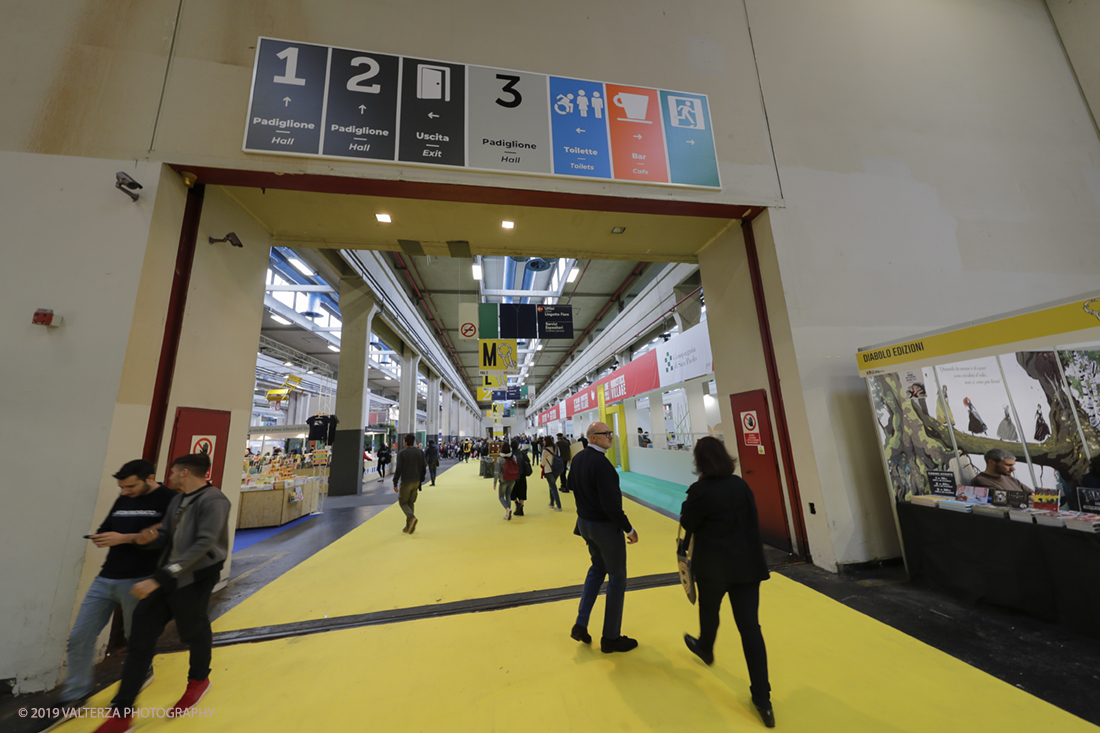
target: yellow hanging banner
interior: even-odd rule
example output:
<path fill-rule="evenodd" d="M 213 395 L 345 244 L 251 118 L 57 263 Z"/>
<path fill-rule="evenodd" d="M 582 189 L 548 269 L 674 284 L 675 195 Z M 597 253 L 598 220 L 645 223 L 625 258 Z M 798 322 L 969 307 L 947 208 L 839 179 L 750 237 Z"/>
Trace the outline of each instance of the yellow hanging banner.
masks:
<path fill-rule="evenodd" d="M 517 339 L 479 339 L 479 376 L 519 374 L 518 353 Z"/>

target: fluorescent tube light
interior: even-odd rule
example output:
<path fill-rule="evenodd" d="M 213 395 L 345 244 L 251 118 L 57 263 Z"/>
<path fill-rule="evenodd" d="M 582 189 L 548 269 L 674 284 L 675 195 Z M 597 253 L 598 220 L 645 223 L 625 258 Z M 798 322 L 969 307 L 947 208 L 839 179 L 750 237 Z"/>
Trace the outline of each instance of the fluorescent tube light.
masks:
<path fill-rule="evenodd" d="M 301 273 L 306 276 L 311 277 L 315 274 L 302 262 L 298 259 L 293 257 L 288 257 L 287 259 L 290 264 Z"/>
<path fill-rule="evenodd" d="M 339 352 L 341 348 L 332 344 L 328 344 L 327 347 L 330 350 L 334 352 Z"/>
<path fill-rule="evenodd" d="M 474 263 L 472 266 L 472 270 L 473 278 L 479 282 L 482 278 L 482 269 L 480 263 Z"/>
<path fill-rule="evenodd" d="M 272 313 L 271 318 L 277 323 L 284 325 L 291 325 L 291 321 L 281 316 Z"/>
<path fill-rule="evenodd" d="M 574 266 L 570 271 L 567 278 L 567 282 L 571 283 L 575 281 L 579 275 L 580 271 L 579 267 Z"/>
<path fill-rule="evenodd" d="M 376 214 L 376 218 L 378 222 L 385 223 L 391 223 L 391 218 L 389 214 Z"/>
<path fill-rule="evenodd" d="M 512 221 L 505 220 L 503 221 L 502 222 L 502 227 L 506 229 L 513 229 L 515 225 Z"/>

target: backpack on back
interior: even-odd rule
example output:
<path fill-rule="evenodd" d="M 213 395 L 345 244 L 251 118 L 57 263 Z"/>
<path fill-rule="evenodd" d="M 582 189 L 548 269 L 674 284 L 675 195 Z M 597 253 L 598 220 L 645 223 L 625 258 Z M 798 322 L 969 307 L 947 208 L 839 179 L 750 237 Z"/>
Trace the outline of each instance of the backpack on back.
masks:
<path fill-rule="evenodd" d="M 502 472 L 503 481 L 516 481 L 520 475 L 520 469 L 514 457 L 509 456 L 504 462 Z"/>
<path fill-rule="evenodd" d="M 552 473 L 556 476 L 560 476 L 564 471 L 565 466 L 561 456 L 555 454 L 552 460 L 551 465 Z"/>

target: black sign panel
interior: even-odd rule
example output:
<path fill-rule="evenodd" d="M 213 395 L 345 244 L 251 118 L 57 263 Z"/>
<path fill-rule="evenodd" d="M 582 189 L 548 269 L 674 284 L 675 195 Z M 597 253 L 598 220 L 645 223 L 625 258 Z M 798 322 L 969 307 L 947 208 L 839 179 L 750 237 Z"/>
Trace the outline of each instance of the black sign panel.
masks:
<path fill-rule="evenodd" d="M 518 386 L 511 386 L 507 388 L 507 400 L 521 400 L 521 388 Z"/>
<path fill-rule="evenodd" d="M 499 307 L 499 337 L 503 339 L 534 339 L 539 337 L 536 306 L 532 304 L 501 303 Z"/>
<path fill-rule="evenodd" d="M 957 488 L 955 476 L 953 472 L 949 471 L 941 471 L 929 470 L 927 474 L 932 495 L 954 498 L 956 494 Z"/>
<path fill-rule="evenodd" d="M 573 328 L 572 307 L 567 305 L 537 305 L 539 339 L 573 339 Z"/>
<path fill-rule="evenodd" d="M 246 130 L 245 149 L 315 155 L 319 153 L 323 101 L 329 50 L 327 46 L 261 39 L 258 46 L 253 85 L 253 93 Z"/>
<path fill-rule="evenodd" d="M 400 60 L 395 56 L 334 48 L 332 52 L 324 134 L 323 155 L 392 161 L 395 157 L 397 134 L 398 80 Z"/>
<path fill-rule="evenodd" d="M 1079 508 L 1081 512 L 1100 513 L 1100 489 L 1084 487 L 1078 487 Z"/>
<path fill-rule="evenodd" d="M 465 166 L 465 65 L 402 57 L 402 75 L 400 132 L 398 161 L 461 166 Z"/>

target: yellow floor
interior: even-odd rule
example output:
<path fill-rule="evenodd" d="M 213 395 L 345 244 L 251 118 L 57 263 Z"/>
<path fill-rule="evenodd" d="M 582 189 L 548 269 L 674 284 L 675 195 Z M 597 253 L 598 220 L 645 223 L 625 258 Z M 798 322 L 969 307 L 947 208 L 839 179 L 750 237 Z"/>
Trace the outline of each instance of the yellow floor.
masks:
<path fill-rule="evenodd" d="M 550 511 L 547 483 L 536 474 L 529 478 L 529 496 L 525 516 L 506 521 L 491 480 L 478 477 L 475 462 L 454 466 L 439 477 L 437 485 L 422 491 L 415 506 L 419 524 L 413 536 L 401 533 L 406 519 L 396 504 L 279 578 L 215 621 L 214 630 L 220 631 L 463 600 L 582 584 L 588 565 L 584 540 L 572 534 L 576 518 L 572 494 L 561 494 L 563 512 Z M 628 571 L 631 576 L 675 572 L 674 549 L 677 523 L 627 499 L 625 509 L 641 539 L 628 549 Z"/>
<path fill-rule="evenodd" d="M 178 721 L 144 720 L 138 730 L 267 731 L 693 731 L 764 731 L 749 700 L 747 676 L 735 627 L 726 607 L 713 668 L 706 667 L 683 646 L 682 633 L 697 633 L 696 611 L 677 586 L 629 592 L 622 629 L 642 643 L 633 653 L 608 655 L 568 639 L 577 606 L 575 600 L 398 623 L 215 649 L 211 691 L 200 704 L 210 716 Z M 1094 731 L 1091 725 L 789 579 L 774 574 L 762 587 L 761 619 L 768 650 L 778 730 L 883 733 Z M 585 569 L 584 544 L 570 534 L 572 515 L 546 512 L 542 489 L 532 492 L 531 517 L 503 522 L 489 482 L 474 477 L 472 464 L 448 472 L 420 505 L 424 531 L 406 538 L 395 506 L 270 585 L 220 621 L 220 628 L 235 628 L 476 597 L 579 583 Z M 632 575 L 670 571 L 675 523 L 637 505 L 628 509 L 643 541 L 629 550 Z M 155 683 L 139 697 L 139 706 L 156 709 L 171 705 L 183 690 L 188 655 L 181 653 L 157 658 Z M 96 720 L 68 723 L 68 733 L 93 730 Z M 591 621 L 597 635 L 604 611 L 601 598 Z M 116 689 L 113 685 L 90 704 L 106 705 Z"/>

